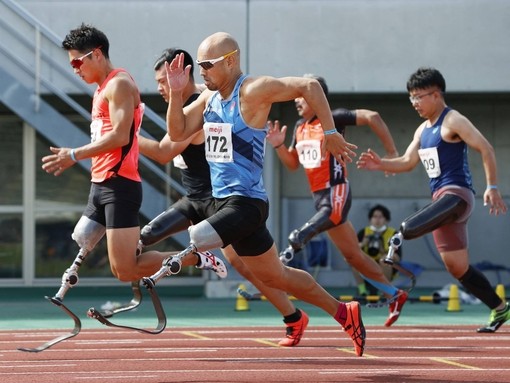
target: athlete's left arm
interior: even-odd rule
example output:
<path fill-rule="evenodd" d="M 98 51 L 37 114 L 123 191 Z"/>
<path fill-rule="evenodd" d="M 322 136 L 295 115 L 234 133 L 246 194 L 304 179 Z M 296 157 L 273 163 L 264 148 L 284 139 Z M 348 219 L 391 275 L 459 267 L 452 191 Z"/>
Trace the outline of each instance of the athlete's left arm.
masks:
<path fill-rule="evenodd" d="M 370 110 L 364 109 L 355 109 L 356 117 L 356 126 L 364 125 L 368 125 L 371 129 L 377 136 L 383 145 L 386 152 L 386 158 L 393 158 L 398 157 L 398 152 L 392 136 L 389 129 L 387 125 L 378 112 Z"/>
<path fill-rule="evenodd" d="M 494 148 L 478 129 L 472 124 L 470 120 L 456 111 L 452 111 L 444 120 L 443 125 L 448 133 L 450 138 L 455 139 L 456 135 L 470 147 L 479 152 L 481 156 L 485 173 L 487 187 L 484 193 L 484 205 L 490 205 L 490 214 L 506 213 L 507 207 L 497 187 L 498 183 L 497 174 L 497 166 Z"/>
<path fill-rule="evenodd" d="M 270 110 L 272 103 L 290 101 L 300 97 L 303 97 L 318 117 L 325 132 L 328 131 L 334 132 L 325 136 L 323 148 L 331 153 L 341 164 L 345 161 L 352 162 L 352 157 L 357 154 L 352 150 L 357 148 L 357 146 L 348 142 L 336 131 L 328 101 L 318 81 L 314 79 L 301 77 L 290 77 L 276 78 L 268 76 L 263 76 L 247 79 L 241 90 L 241 105 L 243 116 L 248 124 L 257 127 L 265 126 Z"/>

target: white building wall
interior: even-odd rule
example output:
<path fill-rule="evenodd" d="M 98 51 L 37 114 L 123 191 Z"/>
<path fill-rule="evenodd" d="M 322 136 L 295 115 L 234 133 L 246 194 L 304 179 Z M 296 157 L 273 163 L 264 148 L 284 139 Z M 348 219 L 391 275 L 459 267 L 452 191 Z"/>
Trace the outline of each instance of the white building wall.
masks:
<path fill-rule="evenodd" d="M 17 2 L 62 37 L 82 22 L 91 23 L 106 33 L 110 40 L 112 61 L 115 65 L 125 67 L 133 74 L 143 92 L 154 92 L 151 65 L 163 48 L 178 46 L 194 54 L 199 44 L 207 35 L 221 30 L 229 32 L 237 38 L 241 46 L 245 71 L 255 74 L 265 74 L 277 76 L 298 75 L 309 72 L 320 73 L 327 78 L 332 92 L 403 92 L 407 77 L 418 67 L 424 65 L 436 66 L 447 78 L 449 91 L 507 91 L 510 87 L 510 1 L 504 0 L 214 0 L 91 1 L 21 0 Z"/>

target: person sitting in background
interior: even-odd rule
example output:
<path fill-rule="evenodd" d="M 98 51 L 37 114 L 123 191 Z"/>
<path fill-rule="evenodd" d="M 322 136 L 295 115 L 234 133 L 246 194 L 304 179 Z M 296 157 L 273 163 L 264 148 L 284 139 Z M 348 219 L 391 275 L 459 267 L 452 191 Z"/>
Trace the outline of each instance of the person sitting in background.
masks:
<path fill-rule="evenodd" d="M 357 235 L 360 248 L 377 263 L 378 263 L 382 270 L 384 275 L 391 281 L 395 278 L 397 271 L 390 265 L 382 262 L 387 253 L 389 248 L 389 240 L 396 232 L 395 228 L 388 226 L 388 223 L 391 219 L 391 214 L 388 208 L 383 205 L 377 204 L 370 209 L 368 215 L 369 225 L 358 231 Z M 359 295 L 377 295 L 379 290 L 368 282 L 364 281 L 359 272 L 353 269 L 353 273 L 357 286 Z M 396 252 L 395 260 L 400 261 L 402 257 L 402 248 L 400 247 Z"/>

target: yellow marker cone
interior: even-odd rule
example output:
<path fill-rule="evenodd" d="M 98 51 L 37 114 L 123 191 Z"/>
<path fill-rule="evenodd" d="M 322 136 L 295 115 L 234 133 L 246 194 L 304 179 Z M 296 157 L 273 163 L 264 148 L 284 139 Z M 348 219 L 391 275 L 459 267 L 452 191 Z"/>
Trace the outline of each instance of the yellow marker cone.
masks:
<path fill-rule="evenodd" d="M 248 302 L 238 291 L 237 295 L 235 311 L 248 311 L 250 310 Z M 243 290 L 246 291 L 246 287 L 244 284 L 240 284 L 238 288 L 239 290 Z"/>
<path fill-rule="evenodd" d="M 458 287 L 455 283 L 450 286 L 448 303 L 446 311 L 451 312 L 457 312 L 461 311 L 460 305 L 460 301 Z"/>
<path fill-rule="evenodd" d="M 506 299 L 505 288 L 503 284 L 498 284 L 496 287 L 496 293 L 505 303 Z"/>

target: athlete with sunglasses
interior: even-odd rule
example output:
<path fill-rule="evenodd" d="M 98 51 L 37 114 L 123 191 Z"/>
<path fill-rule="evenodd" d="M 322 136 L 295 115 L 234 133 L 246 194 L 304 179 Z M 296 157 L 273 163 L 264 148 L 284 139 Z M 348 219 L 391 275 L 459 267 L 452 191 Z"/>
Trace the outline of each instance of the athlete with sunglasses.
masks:
<path fill-rule="evenodd" d="M 178 56 L 166 67 L 170 93 L 170 99 L 167 115 L 168 131 L 173 140 L 183 141 L 203 128 L 205 135 L 205 154 L 211 170 L 212 192 L 216 202 L 215 213 L 205 220 L 189 228 L 190 246 L 176 258 L 180 258 L 192 251 L 200 251 L 231 245 L 252 273 L 267 286 L 285 291 L 304 301 L 315 305 L 334 317 L 351 338 L 358 357 L 364 353 L 365 335 L 359 302 L 341 303 L 323 289 L 308 272 L 284 266 L 280 261 L 274 241 L 266 226 L 269 210 L 269 204 L 262 178 L 267 121 L 272 104 L 304 96 L 324 121 L 323 127 L 327 135 L 325 148 L 341 160 L 342 154 L 349 162 L 355 146 L 346 142 L 340 134 L 336 132 L 328 103 L 319 83 L 314 79 L 296 77 L 276 78 L 267 76 L 255 77 L 244 75 L 240 67 L 240 49 L 236 40 L 228 33 L 220 32 L 207 37 L 199 46 L 197 56 L 200 73 L 207 87 L 194 102 L 184 108 L 183 92 L 188 81 L 190 66 L 184 66 L 182 54 Z M 160 279 L 171 272 L 172 262 L 167 262 L 156 275 L 143 279 L 145 284 L 153 285 Z"/>
<path fill-rule="evenodd" d="M 82 216 L 75 227 L 72 237 L 78 244 L 85 255 L 92 250 L 102 237 L 106 234 L 109 261 L 114 276 L 122 281 L 137 281 L 142 277 L 158 270 L 163 260 L 173 254 L 150 251 L 137 256 L 137 245 L 140 237 L 139 214 L 142 198 L 141 178 L 138 172 L 138 136 L 144 109 L 137 86 L 131 76 L 123 69 L 115 68 L 109 58 L 109 41 L 104 33 L 92 26 L 83 24 L 78 28 L 70 31 L 61 44 L 68 53 L 69 61 L 76 74 L 80 76 L 86 83 L 98 85 L 93 97 L 91 131 L 91 143 L 75 148 L 50 148 L 53 154 L 43 157 L 43 170 L 58 176 L 82 159 L 92 159 L 91 176 L 91 186 L 88 204 Z M 64 273 L 63 282 L 73 284 L 72 280 L 77 280 L 77 267 L 74 265 Z"/>
<path fill-rule="evenodd" d="M 182 177 L 182 183 L 188 193 L 142 228 L 140 243 L 142 247 L 149 246 L 186 229 L 192 224 L 196 224 L 213 214 L 215 201 L 212 195 L 212 190 L 209 165 L 205 157 L 205 140 L 204 131 L 200 130 L 185 140 L 178 142 L 172 141 L 167 133 L 160 142 L 139 136 L 140 153 L 162 164 L 174 160 L 174 165 L 180 169 Z M 284 316 L 283 320 L 286 326 L 286 336 L 279 341 L 279 345 L 289 347 L 298 345 L 308 322 L 308 317 L 305 312 L 296 308 L 285 292 L 267 287 L 254 276 L 237 255 L 230 245 L 222 249 L 224 256 L 240 275 L 254 285 L 275 307 Z M 182 93 L 185 107 L 195 101 L 201 92 L 200 86 L 195 83 L 193 72 L 193 61 L 189 53 L 181 49 L 170 48 L 164 51 L 163 55 L 157 60 L 154 68 L 158 91 L 165 100 L 169 101 L 169 89 L 164 62 L 170 63 L 178 54 L 184 55 L 184 65 L 190 65 L 189 80 Z M 196 254 L 189 254 L 182 258 L 182 266 L 196 265 L 197 260 Z M 205 257 L 200 264 L 208 261 Z"/>

